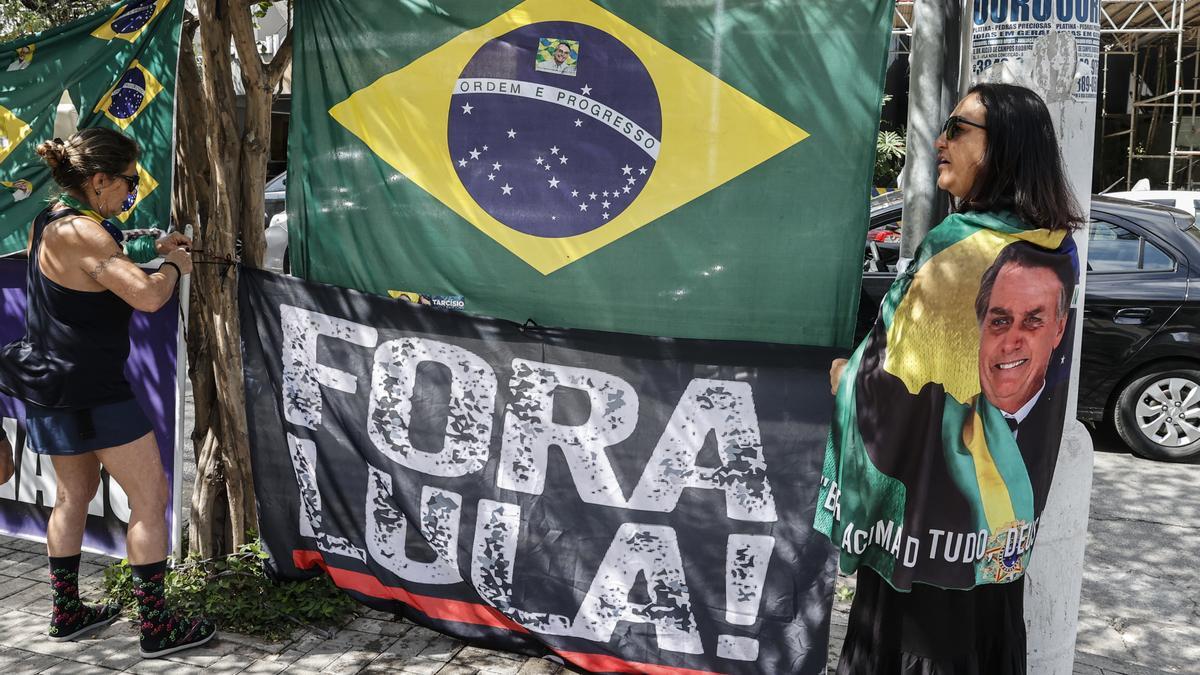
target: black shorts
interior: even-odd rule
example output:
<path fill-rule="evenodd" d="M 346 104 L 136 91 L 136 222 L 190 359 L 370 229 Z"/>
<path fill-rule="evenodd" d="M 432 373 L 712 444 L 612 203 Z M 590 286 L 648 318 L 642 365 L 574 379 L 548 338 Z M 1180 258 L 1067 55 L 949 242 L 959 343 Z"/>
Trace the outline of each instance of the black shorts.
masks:
<path fill-rule="evenodd" d="M 83 410 L 65 410 L 45 408 L 31 404 L 26 404 L 26 423 L 29 443 L 34 452 L 45 455 L 77 455 L 126 444 L 140 438 L 152 430 L 152 425 L 134 398 L 121 402 L 102 405 Z"/>

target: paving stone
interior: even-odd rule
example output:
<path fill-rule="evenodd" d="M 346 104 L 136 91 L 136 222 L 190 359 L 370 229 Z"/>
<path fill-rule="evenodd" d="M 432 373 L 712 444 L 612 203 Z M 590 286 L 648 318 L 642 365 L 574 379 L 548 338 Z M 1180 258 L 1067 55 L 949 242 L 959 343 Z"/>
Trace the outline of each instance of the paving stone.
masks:
<path fill-rule="evenodd" d="M 45 543 L 38 541 L 16 538 L 6 538 L 7 546 L 15 550 L 45 554 Z"/>
<path fill-rule="evenodd" d="M 90 646 L 72 657 L 75 661 L 118 670 L 124 670 L 142 659 L 139 651 L 138 642 L 131 636 L 127 639 L 114 635 L 102 641 Z"/>
<path fill-rule="evenodd" d="M 244 675 L 275 675 L 284 671 L 288 668 L 288 664 L 262 659 L 258 659 L 251 662 L 252 663 L 240 672 Z"/>
<path fill-rule="evenodd" d="M 390 658 L 414 658 L 435 640 L 441 637 L 441 634 L 419 626 L 415 626 L 398 639 L 380 655 L 386 654 Z"/>
<path fill-rule="evenodd" d="M 335 633 L 327 642 L 344 643 L 351 647 L 368 651 L 381 652 L 398 639 L 394 636 L 370 633 L 344 628 Z"/>
<path fill-rule="evenodd" d="M 357 650 L 352 650 L 344 653 L 320 671 L 337 675 L 353 675 L 360 672 L 363 668 L 371 663 L 377 656 L 376 652 Z"/>
<path fill-rule="evenodd" d="M 138 675 L 201 675 L 205 673 L 204 669 L 190 665 L 164 659 L 141 659 L 128 668 L 125 672 L 129 672 Z"/>
<path fill-rule="evenodd" d="M 365 674 L 402 673 L 408 675 L 434 675 L 447 666 L 447 662 L 415 657 L 394 657 L 385 655 L 377 658 L 359 672 Z"/>
<path fill-rule="evenodd" d="M 76 661 L 68 660 L 63 660 L 56 664 L 44 670 L 39 671 L 39 675 L 78 675 L 83 672 L 92 673 L 116 673 L 121 671 L 90 664 L 83 664 Z"/>
<path fill-rule="evenodd" d="M 50 597 L 50 588 L 48 582 L 36 582 L 21 577 L 19 581 L 30 584 L 30 585 L 6 599 L 4 603 L 5 608 L 16 608 L 38 599 Z M 0 577 L 1 580 L 6 577 Z"/>
<path fill-rule="evenodd" d="M 36 582 L 26 579 L 17 577 L 0 577 L 0 599 L 7 598 L 24 590 L 36 585 Z"/>
<path fill-rule="evenodd" d="M 450 664 L 475 669 L 475 671 L 485 672 L 489 675 L 516 675 L 519 671 L 527 657 L 516 657 L 475 647 L 466 647 L 456 655 Z"/>
<path fill-rule="evenodd" d="M 19 577 L 35 569 L 45 572 L 47 568 L 46 558 L 44 554 L 40 556 L 29 552 L 14 552 L 0 560 L 0 575 L 11 577 Z"/>
<path fill-rule="evenodd" d="M 437 661 L 448 662 L 453 658 L 466 646 L 464 642 L 444 635 L 435 634 L 435 636 L 424 649 L 419 652 L 418 656 L 424 658 Z"/>
<path fill-rule="evenodd" d="M 477 675 L 481 671 L 475 668 L 453 663 L 447 665 L 437 672 L 437 675 Z"/>
<path fill-rule="evenodd" d="M 381 620 L 377 618 L 359 617 L 347 624 L 346 628 L 366 633 L 399 637 L 412 628 L 412 625 L 394 621 L 389 618 Z"/>
<path fill-rule="evenodd" d="M 234 675 L 241 672 L 255 661 L 254 659 L 234 653 L 229 653 L 221 657 L 205 669 L 206 675 Z"/>
<path fill-rule="evenodd" d="M 16 572 L 20 573 L 13 575 L 41 582 L 49 583 L 48 561 L 44 555 L 40 556 L 35 555 L 28 560 L 18 563 L 11 568 L 9 573 Z"/>
<path fill-rule="evenodd" d="M 281 654 L 274 656 L 273 659 L 282 662 L 293 663 L 311 651 L 311 648 L 307 650 L 290 649 Z"/>
<path fill-rule="evenodd" d="M 4 648 L 0 650 L 0 672 L 7 672 L 9 667 L 33 655 L 33 653 L 13 648 Z"/>
<path fill-rule="evenodd" d="M 536 658 L 530 658 L 523 664 L 518 672 L 518 675 L 553 675 L 564 672 L 563 666 L 546 659 Z"/>
<path fill-rule="evenodd" d="M 63 662 L 63 658 L 42 654 L 34 654 L 29 657 L 15 664 L 6 670 L 6 675 L 32 675 Z"/>
<path fill-rule="evenodd" d="M 172 662 L 200 668 L 208 668 L 218 661 L 224 655 L 221 653 L 216 653 L 209 651 L 208 644 L 203 646 L 198 647 L 174 654 L 166 655 L 163 659 Z"/>
<path fill-rule="evenodd" d="M 294 662 L 292 666 L 298 668 L 304 668 L 316 671 L 322 670 L 327 666 L 331 664 L 353 647 L 342 643 L 335 643 L 325 642 L 316 646 Z"/>
<path fill-rule="evenodd" d="M 1169 671 L 1143 666 L 1138 664 L 1115 660 L 1104 656 L 1088 653 L 1075 652 L 1075 666 L 1092 666 L 1097 668 L 1107 675 L 1169 675 L 1177 673 L 1195 672 L 1192 668 Z"/>

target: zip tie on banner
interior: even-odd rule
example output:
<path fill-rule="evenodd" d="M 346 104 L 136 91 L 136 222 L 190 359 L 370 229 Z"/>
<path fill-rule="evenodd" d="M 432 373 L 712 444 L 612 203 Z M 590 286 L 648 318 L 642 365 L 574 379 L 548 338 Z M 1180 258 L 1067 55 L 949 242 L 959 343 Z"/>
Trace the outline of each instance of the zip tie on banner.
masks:
<path fill-rule="evenodd" d="M 126 243 L 132 240 L 145 236 L 152 236 L 156 239 L 160 237 L 164 234 L 163 230 L 156 228 L 146 228 L 142 229 L 133 229 L 121 231 L 123 240 L 122 243 Z"/>

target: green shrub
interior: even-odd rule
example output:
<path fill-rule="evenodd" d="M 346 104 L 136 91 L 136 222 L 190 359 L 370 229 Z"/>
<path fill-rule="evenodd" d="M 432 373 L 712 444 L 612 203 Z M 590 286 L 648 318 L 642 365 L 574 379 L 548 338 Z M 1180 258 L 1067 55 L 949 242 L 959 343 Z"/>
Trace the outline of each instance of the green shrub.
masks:
<path fill-rule="evenodd" d="M 297 627 L 324 627 L 341 625 L 354 614 L 359 605 L 340 590 L 324 575 L 301 582 L 277 582 L 267 576 L 264 564 L 269 557 L 258 539 L 226 557 L 208 560 L 190 558 L 175 564 L 166 577 L 167 602 L 184 614 L 209 616 L 222 629 L 272 640 L 284 639 Z M 136 600 L 133 594 L 132 571 L 127 559 L 108 567 L 104 573 L 104 586 L 109 597 L 125 606 L 129 613 L 136 615 Z"/>

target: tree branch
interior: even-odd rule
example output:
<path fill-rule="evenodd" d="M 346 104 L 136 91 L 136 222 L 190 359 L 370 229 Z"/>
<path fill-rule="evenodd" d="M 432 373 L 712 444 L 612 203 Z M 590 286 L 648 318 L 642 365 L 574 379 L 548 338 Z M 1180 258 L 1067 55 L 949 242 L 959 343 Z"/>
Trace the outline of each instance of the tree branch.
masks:
<path fill-rule="evenodd" d="M 264 88 L 266 84 L 266 75 L 262 58 L 258 52 L 254 37 L 253 26 L 250 17 L 250 12 L 248 6 L 231 11 L 228 17 L 228 22 L 237 51 L 241 69 L 247 88 Z"/>
<path fill-rule="evenodd" d="M 272 92 L 278 88 L 279 84 L 291 63 L 293 49 L 292 44 L 293 31 L 289 28 L 287 34 L 267 67 L 266 75 L 268 84 Z"/>

